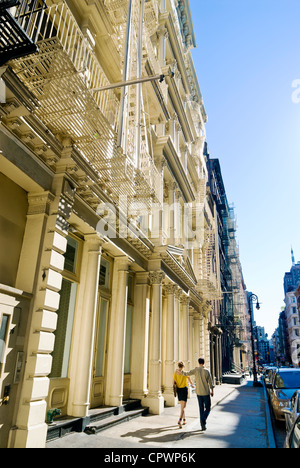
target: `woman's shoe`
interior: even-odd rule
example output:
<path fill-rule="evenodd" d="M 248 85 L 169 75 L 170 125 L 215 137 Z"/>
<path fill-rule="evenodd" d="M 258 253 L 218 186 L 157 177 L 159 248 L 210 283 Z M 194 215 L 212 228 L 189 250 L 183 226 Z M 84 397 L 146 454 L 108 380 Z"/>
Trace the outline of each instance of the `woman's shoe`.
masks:
<path fill-rule="evenodd" d="M 186 425 L 186 419 L 183 419 L 183 425 Z"/>
<path fill-rule="evenodd" d="M 182 421 L 180 417 L 180 419 L 178 421 L 179 428 L 182 428 L 182 424 L 181 421 Z"/>

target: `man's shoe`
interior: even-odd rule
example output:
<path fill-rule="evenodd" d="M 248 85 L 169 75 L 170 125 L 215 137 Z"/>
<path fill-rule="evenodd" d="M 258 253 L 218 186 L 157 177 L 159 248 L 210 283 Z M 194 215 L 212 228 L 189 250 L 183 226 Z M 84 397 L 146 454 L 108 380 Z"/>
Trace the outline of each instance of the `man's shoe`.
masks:
<path fill-rule="evenodd" d="M 206 431 L 206 424 L 201 421 L 201 427 L 202 431 Z"/>

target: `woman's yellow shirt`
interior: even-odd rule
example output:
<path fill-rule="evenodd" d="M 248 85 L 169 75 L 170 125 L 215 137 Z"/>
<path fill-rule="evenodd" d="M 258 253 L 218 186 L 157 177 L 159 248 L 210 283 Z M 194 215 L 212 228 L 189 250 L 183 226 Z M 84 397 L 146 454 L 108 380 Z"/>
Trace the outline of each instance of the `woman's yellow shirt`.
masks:
<path fill-rule="evenodd" d="M 177 373 L 176 371 L 173 376 L 173 378 L 178 388 L 183 388 L 187 387 L 187 377 Z"/>

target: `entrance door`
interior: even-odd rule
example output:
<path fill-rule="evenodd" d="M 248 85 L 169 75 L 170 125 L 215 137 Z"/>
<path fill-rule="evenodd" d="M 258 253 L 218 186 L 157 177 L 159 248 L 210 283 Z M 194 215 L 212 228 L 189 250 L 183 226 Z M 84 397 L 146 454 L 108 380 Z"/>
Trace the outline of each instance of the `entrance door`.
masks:
<path fill-rule="evenodd" d="M 99 295 L 98 302 L 97 324 L 96 328 L 95 345 L 93 368 L 93 375 L 91 389 L 91 408 L 95 408 L 104 404 L 105 375 L 107 348 L 107 331 L 108 321 L 109 301 Z"/>

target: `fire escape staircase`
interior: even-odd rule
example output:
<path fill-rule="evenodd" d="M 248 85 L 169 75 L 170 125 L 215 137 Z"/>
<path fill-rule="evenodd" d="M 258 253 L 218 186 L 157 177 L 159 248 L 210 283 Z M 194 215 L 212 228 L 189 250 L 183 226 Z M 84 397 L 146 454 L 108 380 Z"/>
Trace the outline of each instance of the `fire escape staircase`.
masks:
<path fill-rule="evenodd" d="M 38 48 L 33 37 L 28 35 L 28 31 L 30 30 L 32 16 L 44 8 L 44 2 L 40 0 L 33 0 L 29 1 L 19 0 L 0 0 L 0 66 L 2 66 L 10 60 L 31 54 L 37 52 Z M 14 7 L 17 13 L 13 15 L 9 10 Z"/>

